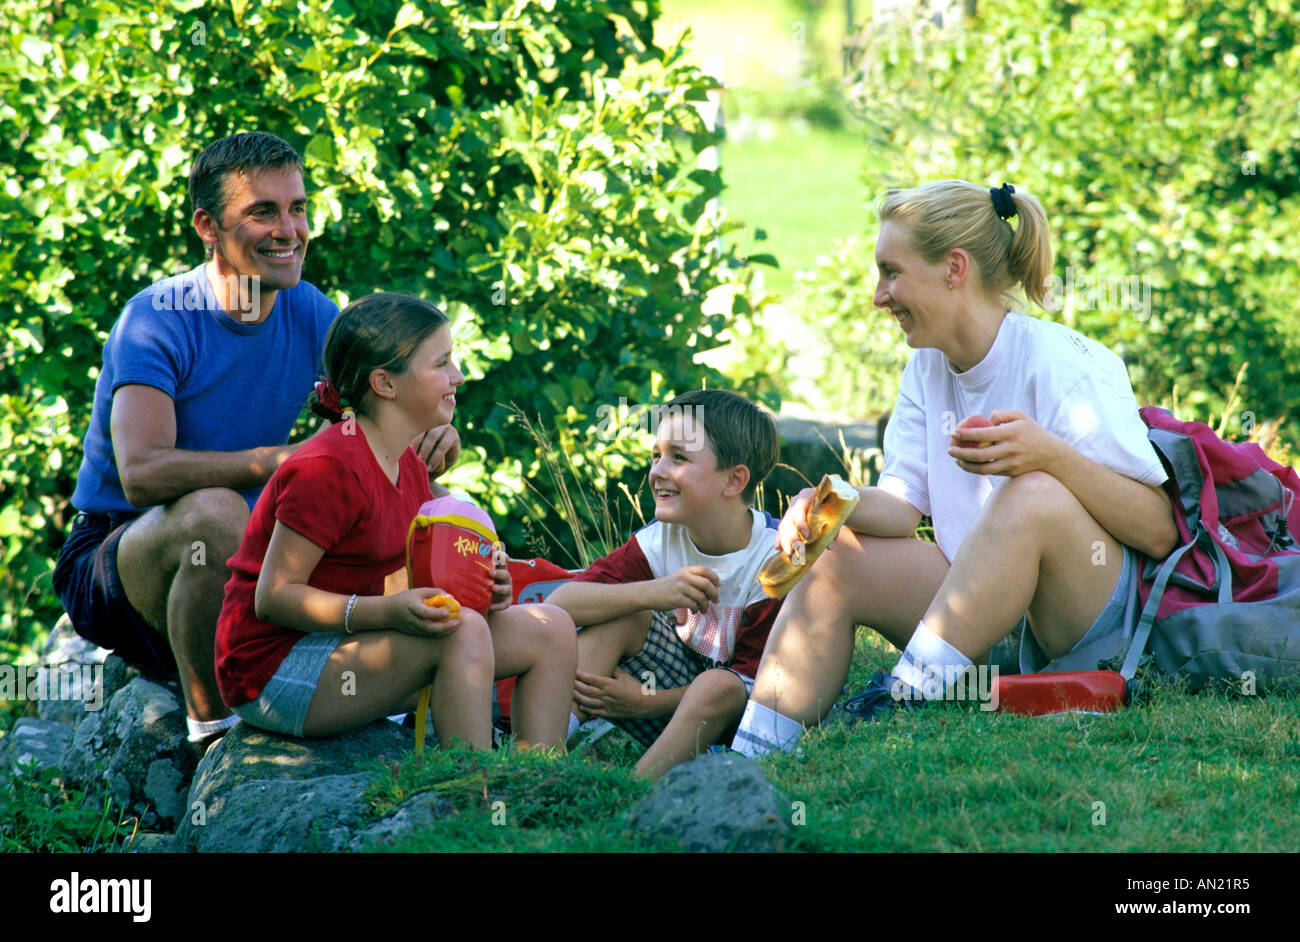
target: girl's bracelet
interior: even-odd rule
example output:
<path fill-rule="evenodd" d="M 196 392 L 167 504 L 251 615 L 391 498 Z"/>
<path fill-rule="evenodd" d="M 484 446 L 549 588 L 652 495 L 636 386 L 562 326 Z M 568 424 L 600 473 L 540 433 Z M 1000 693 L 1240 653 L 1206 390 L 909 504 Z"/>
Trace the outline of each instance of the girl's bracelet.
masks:
<path fill-rule="evenodd" d="M 358 599 L 358 594 L 353 594 L 348 601 L 345 613 L 345 624 L 344 622 L 345 633 L 351 634 L 356 632 L 350 628 L 350 616 L 355 605 Z"/>

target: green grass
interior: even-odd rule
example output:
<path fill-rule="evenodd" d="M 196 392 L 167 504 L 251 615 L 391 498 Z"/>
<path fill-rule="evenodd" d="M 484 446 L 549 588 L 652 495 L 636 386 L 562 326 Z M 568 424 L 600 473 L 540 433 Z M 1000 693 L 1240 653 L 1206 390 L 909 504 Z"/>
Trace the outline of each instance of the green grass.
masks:
<path fill-rule="evenodd" d="M 734 240 L 738 254 L 773 253 L 781 265 L 778 269 L 762 268 L 767 289 L 787 299 L 792 293 L 795 271 L 811 269 L 819 256 L 828 253 L 837 240 L 867 231 L 872 218 L 862 174 L 867 152 L 860 136 L 853 131 L 799 126 L 789 121 L 773 121 L 774 140 L 762 140 L 757 137 L 727 143 L 722 154 L 723 180 L 727 184 L 720 201 L 729 215 L 747 224 Z"/>
<path fill-rule="evenodd" d="M 1294 696 L 1238 697 L 1222 693 L 1191 695 L 1174 688 L 1155 688 L 1143 704 L 1108 716 L 1019 717 L 945 705 L 894 715 L 877 724 L 832 724 L 807 735 L 796 752 L 764 758 L 763 770 L 805 823 L 793 828 L 793 850 L 824 852 L 867 851 L 1294 851 L 1300 820 L 1300 701 Z M 590 751 L 558 759 L 533 754 L 436 752 L 389 765 L 369 795 L 377 817 L 412 795 L 427 790 L 455 801 L 458 813 L 392 848 L 408 851 L 647 851 L 675 849 L 632 836 L 625 828 L 625 813 L 649 788 L 630 774 L 638 752 L 627 737 L 615 731 Z M 891 665 L 896 654 L 873 634 L 862 631 L 848 687 L 859 689 L 873 670 Z M 503 809 L 506 822 L 493 824 L 493 811 Z"/>

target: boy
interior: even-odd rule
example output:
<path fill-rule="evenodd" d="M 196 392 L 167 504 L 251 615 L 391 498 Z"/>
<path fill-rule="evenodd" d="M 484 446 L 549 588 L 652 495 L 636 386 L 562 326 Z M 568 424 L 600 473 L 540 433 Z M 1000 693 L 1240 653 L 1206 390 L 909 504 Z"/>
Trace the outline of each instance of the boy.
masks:
<path fill-rule="evenodd" d="M 742 717 L 757 666 L 780 603 L 763 595 L 755 575 L 775 552 L 775 520 L 750 506 L 757 488 L 779 459 L 779 442 L 775 419 L 738 394 L 717 390 L 698 390 L 679 396 L 662 409 L 649 477 L 657 518 L 619 548 L 552 593 L 546 600 L 566 610 L 582 628 L 578 637 L 579 656 L 571 728 L 591 717 L 608 718 L 648 748 L 636 767 L 637 774 L 654 780 L 724 738 Z"/>

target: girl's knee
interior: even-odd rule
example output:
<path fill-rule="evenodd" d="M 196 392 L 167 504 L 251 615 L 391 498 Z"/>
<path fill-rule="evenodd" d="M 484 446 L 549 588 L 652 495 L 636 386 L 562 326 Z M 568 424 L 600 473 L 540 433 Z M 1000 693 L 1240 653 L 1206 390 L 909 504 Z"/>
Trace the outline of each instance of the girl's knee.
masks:
<path fill-rule="evenodd" d="M 1049 519 L 1083 509 L 1076 497 L 1057 479 L 1049 473 L 1041 471 L 1032 471 L 1012 477 L 995 493 L 992 503 L 997 508 L 993 518 L 1001 522 L 1010 522 L 1014 520 Z"/>
<path fill-rule="evenodd" d="M 460 624 L 453 633 L 445 638 L 444 655 L 441 661 L 453 660 L 461 671 L 467 669 L 486 675 L 490 679 L 494 671 L 494 653 L 491 633 L 484 617 L 473 611 L 462 610 Z"/>

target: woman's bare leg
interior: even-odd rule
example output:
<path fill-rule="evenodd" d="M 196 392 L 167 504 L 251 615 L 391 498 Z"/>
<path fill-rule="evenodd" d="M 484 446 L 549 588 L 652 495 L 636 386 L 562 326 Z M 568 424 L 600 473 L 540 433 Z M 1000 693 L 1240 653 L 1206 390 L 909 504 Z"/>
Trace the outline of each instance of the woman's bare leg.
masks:
<path fill-rule="evenodd" d="M 784 602 L 760 663 L 751 700 L 811 727 L 823 718 L 839 695 L 848 674 L 853 651 L 855 624 L 871 625 L 900 649 L 904 647 L 948 572 L 948 563 L 934 544 L 911 538 L 879 539 L 845 529 Z"/>

